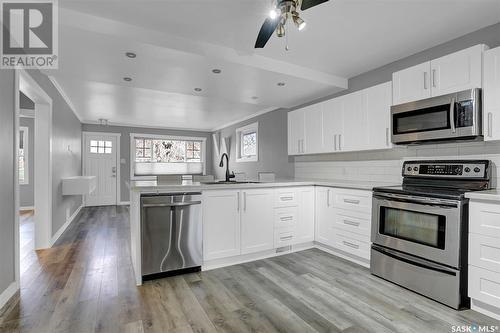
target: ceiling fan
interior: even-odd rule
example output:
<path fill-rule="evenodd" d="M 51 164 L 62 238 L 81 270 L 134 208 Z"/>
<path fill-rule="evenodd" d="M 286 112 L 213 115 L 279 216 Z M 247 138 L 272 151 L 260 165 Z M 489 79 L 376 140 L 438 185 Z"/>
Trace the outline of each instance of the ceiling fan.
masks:
<path fill-rule="evenodd" d="M 285 27 L 288 20 L 291 19 L 299 30 L 301 30 L 305 27 L 306 23 L 300 16 L 298 12 L 299 8 L 303 11 L 328 1 L 330 0 L 274 0 L 273 3 L 274 7 L 271 11 L 269 16 L 263 24 L 260 30 L 255 44 L 255 48 L 263 48 L 271 37 L 275 30 L 279 38 L 285 36 Z"/>

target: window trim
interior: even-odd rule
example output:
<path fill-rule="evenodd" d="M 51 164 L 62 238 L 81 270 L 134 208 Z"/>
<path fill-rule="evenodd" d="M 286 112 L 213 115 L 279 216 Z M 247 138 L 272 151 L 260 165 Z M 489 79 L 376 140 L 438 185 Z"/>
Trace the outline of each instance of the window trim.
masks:
<path fill-rule="evenodd" d="M 257 162 L 259 159 L 259 124 L 260 123 L 256 122 L 236 129 L 236 162 Z M 243 143 L 242 137 L 246 134 L 256 132 L 256 154 L 252 156 L 242 156 L 242 141 Z"/>
<path fill-rule="evenodd" d="M 23 126 L 19 126 L 19 132 L 23 131 L 24 155 L 24 180 L 20 182 L 19 175 L 19 169 L 18 171 L 18 179 L 19 185 L 29 185 L 29 127 Z M 19 157 L 20 156 L 18 152 L 18 159 Z M 19 151 L 20 147 L 18 147 Z M 18 167 L 19 168 L 19 164 Z"/>
<path fill-rule="evenodd" d="M 207 138 L 205 137 L 176 136 L 172 135 L 145 134 L 145 133 L 130 133 L 130 153 L 129 157 L 130 163 L 130 180 L 156 180 L 158 176 L 136 176 L 134 172 L 135 168 L 135 148 L 135 139 L 138 138 L 152 139 L 169 140 L 194 141 L 201 141 L 201 163 L 203 163 L 203 175 L 206 175 L 207 145 Z"/>

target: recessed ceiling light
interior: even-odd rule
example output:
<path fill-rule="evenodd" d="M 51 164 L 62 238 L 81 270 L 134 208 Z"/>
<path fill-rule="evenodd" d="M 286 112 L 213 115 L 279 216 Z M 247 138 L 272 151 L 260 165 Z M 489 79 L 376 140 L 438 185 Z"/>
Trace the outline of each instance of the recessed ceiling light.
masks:
<path fill-rule="evenodd" d="M 199 92 L 203 91 L 202 90 L 201 88 L 194 88 L 194 91 Z"/>
<path fill-rule="evenodd" d="M 283 87 L 281 86 L 285 86 L 285 82 L 279 82 L 278 81 L 277 86 Z"/>
<path fill-rule="evenodd" d="M 214 69 L 211 71 L 215 74 L 219 74 L 223 71 L 220 69 Z"/>
<path fill-rule="evenodd" d="M 132 80 L 132 78 L 130 77 L 124 77 L 123 80 L 127 82 L 133 81 Z"/>
<path fill-rule="evenodd" d="M 130 52 L 126 52 L 125 55 L 129 58 L 136 58 L 137 54 L 136 56 L 136 53 Z"/>
<path fill-rule="evenodd" d="M 251 97 L 253 100 L 257 100 L 259 98 L 257 96 L 253 96 Z"/>

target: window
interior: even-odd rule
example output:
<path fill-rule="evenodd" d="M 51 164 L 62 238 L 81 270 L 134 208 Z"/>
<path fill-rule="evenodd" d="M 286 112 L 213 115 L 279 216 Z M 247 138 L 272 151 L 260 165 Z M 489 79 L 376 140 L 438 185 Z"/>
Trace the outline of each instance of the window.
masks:
<path fill-rule="evenodd" d="M 165 175 L 181 175 L 204 174 L 205 170 L 205 146 L 206 138 L 170 137 L 135 134 L 131 134 L 131 142 L 133 161 L 133 166 L 131 169 L 132 177 L 142 176 Z"/>
<path fill-rule="evenodd" d="M 239 162 L 258 161 L 258 123 L 254 123 L 247 126 L 240 128 L 236 129 L 236 161 Z"/>
<path fill-rule="evenodd" d="M 29 174 L 28 157 L 29 159 L 28 150 L 28 146 L 29 132 L 28 127 L 20 127 L 19 134 L 19 148 L 18 157 L 19 179 L 19 184 L 24 185 L 29 183 Z"/>
<path fill-rule="evenodd" d="M 90 140 L 90 153 L 101 154 L 111 154 L 112 152 L 112 141 L 92 140 Z"/>

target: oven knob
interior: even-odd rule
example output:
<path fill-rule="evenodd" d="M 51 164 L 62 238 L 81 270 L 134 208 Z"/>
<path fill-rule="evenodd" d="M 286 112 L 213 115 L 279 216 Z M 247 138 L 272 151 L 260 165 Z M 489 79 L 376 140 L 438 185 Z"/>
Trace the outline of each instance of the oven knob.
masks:
<path fill-rule="evenodd" d="M 412 171 L 412 167 L 409 167 L 408 166 L 407 171 L 411 172 Z"/>
<path fill-rule="evenodd" d="M 417 172 L 418 171 L 418 167 L 415 167 L 414 166 L 413 171 Z"/>
<path fill-rule="evenodd" d="M 468 167 L 467 167 L 463 170 L 467 173 L 468 173 L 472 170 Z"/>
<path fill-rule="evenodd" d="M 475 167 L 474 170 L 474 172 L 479 173 L 481 171 L 479 167 Z"/>

